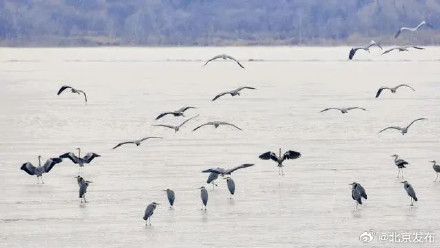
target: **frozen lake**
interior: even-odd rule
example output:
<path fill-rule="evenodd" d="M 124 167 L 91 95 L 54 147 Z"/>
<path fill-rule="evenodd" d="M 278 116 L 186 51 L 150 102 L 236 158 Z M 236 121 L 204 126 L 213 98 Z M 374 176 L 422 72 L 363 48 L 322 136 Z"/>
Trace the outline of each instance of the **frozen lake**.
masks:
<path fill-rule="evenodd" d="M 327 48 L 231 48 L 74 48 L 30 49 L 0 48 L 1 107 L 0 112 L 0 185 L 3 193 L 0 202 L 0 247 L 322 247 L 403 247 L 394 239 L 378 241 L 381 233 L 409 233 L 436 234 L 435 243 L 404 244 L 405 247 L 423 246 L 438 247 L 440 231 L 440 182 L 434 183 L 435 174 L 429 160 L 440 160 L 440 70 L 440 48 L 430 46 L 425 50 L 379 56 L 380 52 L 372 49 L 371 54 L 359 52 L 353 61 L 347 61 L 349 47 Z M 66 160 L 44 176 L 45 185 L 36 185 L 37 180 L 18 168 L 27 161 L 37 164 L 37 156 L 42 154 L 42 160 L 73 151 L 81 146 L 82 153 L 95 152 L 103 155 L 84 168 L 83 178 L 93 181 L 87 192 L 88 204 L 80 204 L 78 197 L 77 166 Z M 232 173 L 237 187 L 234 199 L 230 200 L 225 180 L 219 179 L 215 191 L 209 186 L 209 200 L 206 212 L 200 210 L 201 203 L 199 187 L 205 185 L 207 175 L 200 171 L 213 167 L 232 167 L 243 163 L 253 163 L 257 165 Z M 270 150 L 277 152 L 279 147 L 302 152 L 301 159 L 285 161 L 285 176 L 279 176 L 275 162 L 259 160 L 258 155 Z M 151 124 L 178 124 L 185 118 L 168 116 L 158 121 L 153 120 L 161 112 L 174 110 L 186 105 L 198 107 L 185 113 L 187 117 L 200 115 L 177 133 Z M 404 176 L 416 190 L 419 200 L 412 208 L 397 174 L 391 154 L 398 154 L 410 163 Z M 361 182 L 369 196 L 364 205 L 355 210 L 349 182 Z M 242 69 L 232 62 L 213 62 L 202 68 L 204 60 L 221 53 L 228 53 L 239 59 L 246 68 Z M 393 86 L 407 82 L 417 90 L 400 89 L 396 95 L 386 91 L 378 100 L 374 98 L 377 88 L 386 85 Z M 68 93 L 57 96 L 57 91 L 65 83 L 88 92 L 89 103 L 85 105 L 82 97 Z M 236 97 L 227 96 L 211 102 L 216 93 L 246 85 L 256 87 L 255 91 L 249 90 Z M 396 131 L 377 132 L 390 125 L 404 126 L 420 116 L 430 120 L 415 123 L 404 137 Z M 228 121 L 244 129 L 239 131 L 229 127 L 206 127 L 192 133 L 194 126 L 213 120 Z M 117 143 L 150 135 L 163 136 L 163 140 L 149 140 L 138 147 L 128 145 L 112 150 Z M 152 226 L 146 226 L 143 217 L 146 205 L 154 201 L 161 203 L 152 217 Z M 335 111 L 319 113 L 325 107 L 364 106 L 368 111 L 355 110 L 343 115 Z M 165 193 L 166 187 L 176 191 L 175 209 L 169 211 Z M 368 246 L 358 239 L 367 230 L 375 230 L 374 239 Z"/>

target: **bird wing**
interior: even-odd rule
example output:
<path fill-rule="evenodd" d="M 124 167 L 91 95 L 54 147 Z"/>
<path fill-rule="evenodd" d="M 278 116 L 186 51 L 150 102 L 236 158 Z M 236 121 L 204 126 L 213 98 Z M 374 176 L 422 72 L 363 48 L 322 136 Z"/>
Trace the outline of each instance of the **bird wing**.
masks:
<path fill-rule="evenodd" d="M 166 127 L 172 129 L 176 128 L 175 127 L 170 125 L 158 124 L 159 125 L 154 125 L 152 126 L 157 126 Z"/>
<path fill-rule="evenodd" d="M 243 164 L 238 166 L 237 166 L 231 169 L 227 170 L 228 175 L 229 174 L 235 171 L 236 170 L 249 167 L 254 166 L 254 164 Z"/>
<path fill-rule="evenodd" d="M 254 90 L 257 88 L 246 86 L 242 87 L 240 87 L 236 89 L 236 91 L 240 91 L 244 89 L 250 89 Z"/>
<path fill-rule="evenodd" d="M 222 55 L 218 55 L 214 57 L 206 61 L 207 62 L 203 65 L 205 66 L 210 62 L 216 59 L 224 57 Z"/>
<path fill-rule="evenodd" d="M 240 67 L 244 69 L 245 67 L 241 64 L 240 63 L 240 62 L 231 56 L 230 55 L 226 55 L 226 58 L 230 59 L 236 62 Z"/>
<path fill-rule="evenodd" d="M 395 33 L 394 38 L 398 38 L 400 35 L 403 29 L 404 28 L 401 28 Z"/>
<path fill-rule="evenodd" d="M 347 108 L 347 110 L 360 109 L 366 111 L 366 109 L 365 108 L 357 107 L 351 107 Z"/>
<path fill-rule="evenodd" d="M 425 120 L 428 118 L 419 118 L 415 120 L 410 123 L 407 127 L 408 128 L 414 123 L 417 121 L 421 120 Z"/>
<path fill-rule="evenodd" d="M 386 54 L 394 50 L 399 49 L 398 47 L 394 47 L 394 48 L 389 49 L 383 52 L 382 55 Z"/>
<path fill-rule="evenodd" d="M 72 87 L 65 85 L 61 87 L 58 92 L 57 95 L 60 95 L 65 89 L 72 88 Z"/>
<path fill-rule="evenodd" d="M 87 96 L 85 92 L 81 90 L 78 90 L 78 92 L 82 93 L 84 96 L 86 104 L 87 102 Z"/>
<path fill-rule="evenodd" d="M 157 120 L 161 118 L 166 115 L 171 114 L 173 114 L 173 112 L 166 112 L 162 113 L 156 117 L 156 121 Z"/>
<path fill-rule="evenodd" d="M 296 159 L 300 157 L 301 157 L 301 153 L 295 151 L 289 150 L 285 152 L 282 158 L 283 162 L 286 159 Z"/>
<path fill-rule="evenodd" d="M 60 158 L 69 158 L 72 162 L 76 164 L 77 162 L 78 164 L 79 158 L 73 153 L 70 152 L 63 154 L 60 156 L 58 157 Z"/>
<path fill-rule="evenodd" d="M 135 142 L 133 141 L 128 141 L 126 142 L 122 142 L 118 144 L 114 147 L 111 149 L 116 149 L 116 148 L 126 144 L 135 144 Z"/>
<path fill-rule="evenodd" d="M 200 115 L 196 115 L 196 116 L 190 118 L 182 122 L 179 126 L 180 127 L 181 127 L 186 123 L 191 120 L 198 117 Z"/>
<path fill-rule="evenodd" d="M 417 197 L 414 189 L 411 185 L 407 185 L 409 186 L 406 188 L 408 195 L 412 197 L 413 199 L 417 201 Z"/>
<path fill-rule="evenodd" d="M 395 129 L 400 131 L 403 129 L 401 127 L 393 126 L 385 128 L 378 133 L 380 133 L 386 130 L 391 129 Z"/>
<path fill-rule="evenodd" d="M 217 122 L 221 125 L 227 125 L 232 126 L 238 129 L 238 130 L 242 130 L 242 129 L 235 125 L 227 122 Z"/>
<path fill-rule="evenodd" d="M 371 48 L 369 47 L 375 46 L 381 49 L 382 50 L 383 50 L 382 46 L 378 43 L 377 43 L 373 40 L 372 40 L 367 48 Z"/>
<path fill-rule="evenodd" d="M 220 97 L 224 95 L 232 93 L 229 91 L 226 92 L 223 92 L 215 96 L 212 100 L 213 101 L 214 101 Z"/>
<path fill-rule="evenodd" d="M 320 112 L 324 112 L 330 110 L 337 110 L 341 111 L 341 109 L 337 108 L 327 108 L 325 109 L 320 111 Z"/>
<path fill-rule="evenodd" d="M 20 169 L 25 171 L 26 172 L 30 175 L 35 175 L 35 173 L 36 167 L 31 164 L 33 163 L 27 162 L 23 164 L 20 168 Z"/>
<path fill-rule="evenodd" d="M 185 112 L 187 110 L 193 108 L 191 109 L 195 109 L 195 107 L 187 106 L 189 107 L 183 107 L 176 111 L 177 112 Z"/>
<path fill-rule="evenodd" d="M 62 159 L 60 158 L 49 158 L 45 163 L 43 166 L 45 174 L 46 173 L 48 173 L 54 166 L 55 165 L 62 162 Z"/>
<path fill-rule="evenodd" d="M 278 158 L 274 152 L 269 151 L 265 153 L 264 153 L 259 156 L 259 158 L 265 160 L 269 160 L 269 159 L 274 161 L 277 162 L 278 162 Z"/>
<path fill-rule="evenodd" d="M 410 86 L 406 84 L 401 84 L 397 86 L 396 85 L 396 89 L 397 89 L 404 86 L 409 88 L 413 90 L 414 91 L 416 90 Z"/>
<path fill-rule="evenodd" d="M 207 125 L 213 125 L 213 123 L 212 122 L 208 122 L 208 123 L 203 124 L 199 126 L 192 130 L 195 131 L 200 128 Z"/>
<path fill-rule="evenodd" d="M 420 50 L 422 50 L 426 48 L 415 46 L 410 46 L 405 48 L 412 48 Z"/>
<path fill-rule="evenodd" d="M 211 169 L 203 170 L 202 173 L 212 173 L 221 174 L 225 172 L 223 168 L 209 168 Z"/>
<path fill-rule="evenodd" d="M 95 153 L 87 153 L 83 159 L 85 162 L 86 163 L 90 163 L 94 158 L 99 157 L 100 157 L 100 155 Z"/>
<path fill-rule="evenodd" d="M 162 137 L 150 136 L 151 137 L 146 137 L 141 139 L 140 142 L 142 142 L 148 139 L 154 139 L 155 138 L 162 139 Z"/>
<path fill-rule="evenodd" d="M 385 89 L 392 90 L 388 87 L 383 87 L 379 88 L 379 89 L 376 94 L 376 98 L 378 98 L 382 91 Z"/>
<path fill-rule="evenodd" d="M 358 49 L 356 48 L 351 48 L 350 52 L 349 53 L 349 60 L 353 60 L 351 59 L 353 58 L 355 54 Z"/>

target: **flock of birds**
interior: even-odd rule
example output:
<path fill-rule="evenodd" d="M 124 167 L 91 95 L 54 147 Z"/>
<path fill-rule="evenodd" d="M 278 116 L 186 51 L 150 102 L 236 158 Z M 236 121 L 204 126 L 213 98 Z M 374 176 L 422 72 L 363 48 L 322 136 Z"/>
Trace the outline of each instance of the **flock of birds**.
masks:
<path fill-rule="evenodd" d="M 37 176 L 37 184 L 44 182 L 42 177 L 44 173 L 50 172 L 55 165 L 61 163 L 64 159 L 68 159 L 79 166 L 78 176 L 76 177 L 79 188 L 79 197 L 82 203 L 87 203 L 85 195 L 88 187 L 92 181 L 85 180 L 81 175 L 83 166 L 90 163 L 96 158 L 101 156 L 96 153 L 88 153 L 83 157 L 81 157 L 81 149 L 77 147 L 78 155 L 68 152 L 57 157 L 47 159 L 43 166 L 41 163 L 41 156 L 38 156 L 38 167 L 29 162 L 24 163 L 20 169 L 31 175 Z M 220 167 L 203 170 L 202 173 L 209 173 L 206 183 L 211 184 L 213 188 L 218 185 L 215 182 L 220 176 L 226 180 L 226 184 L 231 196 L 235 194 L 235 183 L 231 176 L 234 171 L 254 166 L 254 164 L 242 164 L 235 167 L 226 169 Z M 283 167 L 286 160 L 297 159 L 301 157 L 301 153 L 293 150 L 287 150 L 283 154 L 280 147 L 278 155 L 274 152 L 270 151 L 263 153 L 258 157 L 262 160 L 271 160 L 275 162 L 278 168 L 279 175 L 284 175 Z M 362 204 L 362 199 L 367 199 L 366 189 L 359 182 L 353 182 L 351 194 L 352 198 L 355 202 L 355 208 L 357 209 L 359 204 Z M 163 112 L 154 119 L 158 120 L 168 115 L 175 117 L 185 117 L 185 112 L 196 107 L 186 106 L 174 111 Z M 229 126 L 241 131 L 243 129 L 233 124 L 222 121 L 211 121 L 197 126 L 192 130 L 195 131 L 206 126 L 213 126 L 217 128 L 220 126 Z M 233 90 L 220 93 L 211 100 L 215 101 L 227 95 L 235 96 L 239 96 L 241 90 L 257 90 L 253 87 L 245 86 Z M 409 163 L 401 158 L 397 155 L 392 155 L 395 164 L 398 170 L 397 178 L 403 179 L 403 170 Z M 141 143 L 151 139 L 160 139 L 163 137 L 152 136 L 139 139 L 121 142 L 116 145 L 111 149 L 115 149 L 124 145 L 133 144 L 137 146 L 141 145 Z M 413 124 L 418 121 L 427 120 L 427 118 L 418 118 L 405 127 L 391 126 L 382 129 L 379 133 L 389 130 L 396 130 L 400 132 L 404 135 Z M 392 93 L 396 93 L 398 89 L 405 87 L 415 91 L 415 89 L 406 84 L 401 84 L 394 87 L 382 87 L 378 89 L 375 97 L 377 98 L 382 95 L 384 90 L 388 90 Z M 143 219 L 151 225 L 151 217 L 159 203 L 153 202 L 147 205 Z M 74 94 L 83 95 L 87 104 L 87 96 L 85 92 L 67 85 L 63 85 L 59 90 L 57 95 L 69 91 Z M 402 181 L 405 190 L 410 197 L 412 206 L 414 201 L 418 200 L 414 189 L 410 183 L 406 181 Z M 371 47 L 375 46 L 381 49 L 383 48 L 377 43 L 373 41 L 365 47 L 351 48 L 349 55 L 350 61 L 358 50 L 364 50 L 368 52 Z M 245 68 L 238 60 L 229 55 L 221 54 L 206 61 L 203 67 L 212 61 L 219 59 L 231 60 L 237 63 L 241 68 Z M 331 110 L 335 110 L 339 111 L 343 114 L 347 114 L 350 110 L 359 110 L 368 111 L 364 108 L 360 107 L 352 107 L 336 108 L 332 107 L 324 109 L 319 112 L 325 112 Z M 152 126 L 168 128 L 178 132 L 182 126 L 200 115 L 196 115 L 185 120 L 178 126 L 158 124 Z M 415 32 L 424 25 L 433 27 L 424 21 L 414 28 L 401 27 L 394 37 L 396 38 L 400 36 L 402 32 L 407 31 Z M 208 190 L 203 186 L 199 188 L 202 204 L 202 210 L 205 210 L 208 202 Z M 175 192 L 171 189 L 165 189 L 170 208 L 173 208 L 175 200 Z M 415 46 L 405 46 L 392 48 L 383 52 L 385 54 L 395 50 L 406 51 L 410 48 L 423 49 Z M 440 166 L 432 159 L 433 168 L 436 173 L 435 181 L 439 180 Z"/>

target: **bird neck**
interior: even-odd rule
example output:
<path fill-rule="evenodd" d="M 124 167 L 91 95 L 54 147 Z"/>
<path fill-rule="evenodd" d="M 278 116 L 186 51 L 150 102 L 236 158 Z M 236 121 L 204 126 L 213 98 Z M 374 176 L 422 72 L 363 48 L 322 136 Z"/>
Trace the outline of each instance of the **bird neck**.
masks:
<path fill-rule="evenodd" d="M 39 156 L 38 158 L 39 166 L 41 166 L 41 157 Z"/>

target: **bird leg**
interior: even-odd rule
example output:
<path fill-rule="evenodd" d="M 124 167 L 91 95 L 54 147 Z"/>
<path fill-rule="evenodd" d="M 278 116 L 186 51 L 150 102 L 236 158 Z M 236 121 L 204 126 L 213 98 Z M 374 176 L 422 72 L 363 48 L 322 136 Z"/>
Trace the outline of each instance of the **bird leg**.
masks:
<path fill-rule="evenodd" d="M 44 182 L 42 176 L 40 177 L 41 179 L 42 184 L 44 184 Z"/>
<path fill-rule="evenodd" d="M 400 168 L 398 168 L 398 173 L 396 177 L 396 178 L 400 178 Z"/>
<path fill-rule="evenodd" d="M 357 210 L 358 206 L 358 202 L 356 200 L 355 206 L 355 210 Z"/>
<path fill-rule="evenodd" d="M 403 179 L 404 178 L 403 173 L 404 175 L 403 171 L 403 167 L 401 170 L 401 179 Z"/>
<path fill-rule="evenodd" d="M 434 181 L 435 183 L 437 181 L 439 174 L 437 171 L 436 175 L 437 175 Z"/>
<path fill-rule="evenodd" d="M 409 206 L 413 206 L 413 198 L 411 196 L 411 205 Z"/>

